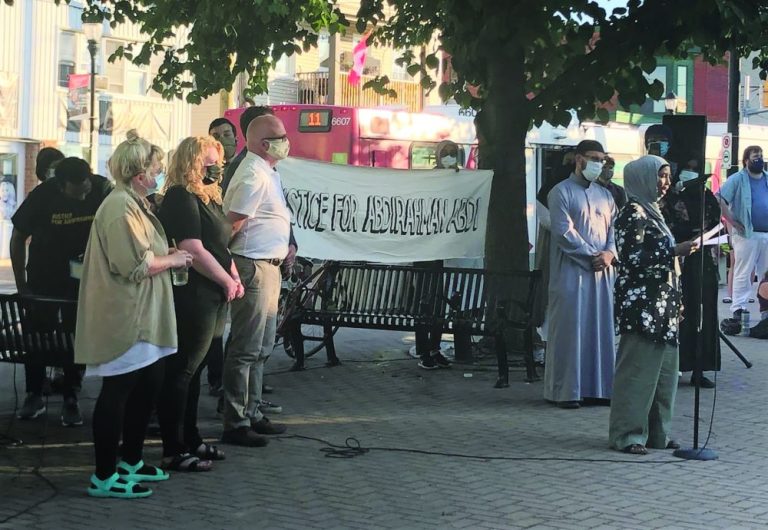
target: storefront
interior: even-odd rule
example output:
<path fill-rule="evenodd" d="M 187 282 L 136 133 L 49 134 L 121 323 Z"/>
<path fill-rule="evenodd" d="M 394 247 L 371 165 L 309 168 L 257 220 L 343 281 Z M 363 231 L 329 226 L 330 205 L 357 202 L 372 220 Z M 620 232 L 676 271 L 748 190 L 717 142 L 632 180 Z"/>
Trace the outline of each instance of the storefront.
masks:
<path fill-rule="evenodd" d="M 25 144 L 21 142 L 5 141 L 0 140 L 0 259 L 9 259 L 9 246 L 12 229 L 11 219 L 18 205 L 24 198 L 24 164 Z"/>

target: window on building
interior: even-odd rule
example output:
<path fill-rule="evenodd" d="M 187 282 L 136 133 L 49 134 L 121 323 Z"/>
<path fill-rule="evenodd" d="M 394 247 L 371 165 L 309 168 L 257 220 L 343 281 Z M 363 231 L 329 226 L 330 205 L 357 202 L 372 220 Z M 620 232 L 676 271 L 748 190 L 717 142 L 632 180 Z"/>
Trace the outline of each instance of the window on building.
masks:
<path fill-rule="evenodd" d="M 139 96 L 160 96 L 157 92 L 151 90 L 151 80 L 158 71 L 164 56 L 152 57 L 149 65 L 136 65 L 124 58 L 120 58 L 113 62 L 109 62 L 109 57 L 121 46 L 127 43 L 115 40 L 105 40 L 104 45 L 104 54 L 105 74 L 108 79 L 108 91 L 114 93 Z"/>
<path fill-rule="evenodd" d="M 688 66 L 677 66 L 677 80 L 675 92 L 677 96 L 677 107 L 676 112 L 681 113 L 687 113 L 687 82 Z"/>
<path fill-rule="evenodd" d="M 330 54 L 330 37 L 327 31 L 322 31 L 318 36 L 318 43 L 317 47 L 318 51 L 318 55 L 319 71 L 328 71 L 328 61 Z"/>
<path fill-rule="evenodd" d="M 646 77 L 650 83 L 657 80 L 663 84 L 664 88 L 662 94 L 661 99 L 653 102 L 653 107 L 652 111 L 655 113 L 665 113 L 665 105 L 664 98 L 667 92 L 667 66 L 659 66 L 650 74 L 646 74 Z"/>
<path fill-rule="evenodd" d="M 295 74 L 295 60 L 296 54 L 294 54 L 289 57 L 284 55 L 275 63 L 274 74 L 280 77 L 293 77 Z"/>
<path fill-rule="evenodd" d="M 77 51 L 77 35 L 72 32 L 62 32 L 59 37 L 58 81 L 58 85 L 62 87 L 68 87 L 69 75 L 76 73 Z"/>
<path fill-rule="evenodd" d="M 393 57 L 392 74 L 392 79 L 397 80 L 401 80 L 410 81 L 412 80 L 411 76 L 407 72 L 406 67 L 401 65 L 397 63 L 397 59 L 401 58 L 401 52 L 396 49 Z"/>
<path fill-rule="evenodd" d="M 148 72 L 146 66 L 137 66 L 129 61 L 124 61 L 125 65 L 125 81 L 124 92 L 125 94 L 142 96 L 147 95 L 148 88 L 147 81 Z"/>
<path fill-rule="evenodd" d="M 114 62 L 109 62 L 109 58 L 117 49 L 122 43 L 108 39 L 104 44 L 105 48 L 104 52 L 105 72 L 108 79 L 108 91 L 115 93 L 123 93 L 125 81 L 123 58 L 119 59 Z"/>

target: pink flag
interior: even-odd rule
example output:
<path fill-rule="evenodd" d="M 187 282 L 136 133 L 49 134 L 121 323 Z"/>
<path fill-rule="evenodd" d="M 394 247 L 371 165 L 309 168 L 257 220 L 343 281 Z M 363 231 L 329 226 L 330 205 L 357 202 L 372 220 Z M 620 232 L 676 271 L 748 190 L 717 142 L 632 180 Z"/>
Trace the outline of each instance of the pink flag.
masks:
<path fill-rule="evenodd" d="M 720 190 L 722 175 L 722 156 L 723 150 L 721 149 L 717 159 L 713 173 L 712 172 L 711 189 L 712 193 L 716 193 Z"/>
<path fill-rule="evenodd" d="M 353 65 L 350 72 L 349 71 L 348 80 L 349 84 L 354 85 L 359 84 L 362 75 L 367 53 L 367 39 L 369 34 L 367 32 L 356 45 L 353 50 Z"/>

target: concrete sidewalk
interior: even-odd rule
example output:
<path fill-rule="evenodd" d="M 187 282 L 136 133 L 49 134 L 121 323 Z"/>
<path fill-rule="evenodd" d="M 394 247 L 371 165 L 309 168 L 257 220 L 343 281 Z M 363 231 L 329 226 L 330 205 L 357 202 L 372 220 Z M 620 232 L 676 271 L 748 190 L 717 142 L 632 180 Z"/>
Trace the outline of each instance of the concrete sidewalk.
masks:
<path fill-rule="evenodd" d="M 325 368 L 321 357 L 310 358 L 307 372 L 286 372 L 291 361 L 277 349 L 268 365 L 268 381 L 278 389 L 270 398 L 284 406 L 285 414 L 272 418 L 289 424 L 289 434 L 326 440 L 341 445 L 352 436 L 371 451 L 346 458 L 328 458 L 323 443 L 305 438 L 279 437 L 266 448 L 248 449 L 223 446 L 229 457 L 208 474 L 174 474 L 171 480 L 156 486 L 154 496 L 143 501 L 93 500 L 84 493 L 93 462 L 89 419 L 99 385 L 88 380 L 82 397 L 86 426 L 68 430 L 58 425 L 59 397 L 52 397 L 47 418 L 25 423 L 12 421 L 14 402 L 13 367 L 0 365 L 0 432 L 23 439 L 25 445 L 0 447 L 0 522 L 0 529 L 141 528 L 229 529 L 238 528 L 303 529 L 530 528 L 543 529 L 768 528 L 768 448 L 763 444 L 768 416 L 765 385 L 768 374 L 766 342 L 736 337 L 733 341 L 756 365 L 748 370 L 724 347 L 722 371 L 717 375 L 718 391 L 702 390 L 702 441 L 706 439 L 715 396 L 717 400 L 709 446 L 720 451 L 720 460 L 712 462 L 679 461 L 668 451 L 655 451 L 641 458 L 607 450 L 608 407 L 561 410 L 543 402 L 541 384 L 525 384 L 523 370 L 512 372 L 510 389 L 492 389 L 495 376 L 492 359 L 483 359 L 476 365 L 426 372 L 405 354 L 413 336 L 399 333 L 341 330 L 337 336 L 342 367 Z M 684 446 L 691 443 L 693 389 L 685 375 L 679 387 L 674 430 Z M 215 400 L 202 391 L 201 431 L 212 439 L 220 436 L 220 421 L 215 412 Z M 145 460 L 156 464 L 160 457 L 158 439 L 149 440 Z M 15 374 L 19 400 L 23 397 L 22 369 Z"/>

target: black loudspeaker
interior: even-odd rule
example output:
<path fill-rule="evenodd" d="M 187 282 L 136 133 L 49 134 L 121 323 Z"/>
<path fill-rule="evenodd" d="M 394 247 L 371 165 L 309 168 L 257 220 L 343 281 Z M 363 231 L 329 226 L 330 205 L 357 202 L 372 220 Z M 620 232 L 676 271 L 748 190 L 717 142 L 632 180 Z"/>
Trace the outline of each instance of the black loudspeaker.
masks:
<path fill-rule="evenodd" d="M 701 178 L 705 173 L 705 158 L 707 127 L 707 120 L 705 115 L 664 115 L 662 123 L 672 131 L 672 137 L 669 151 L 665 157 L 671 164 L 673 182 L 677 180 L 680 171 L 688 169 L 697 172 Z"/>

